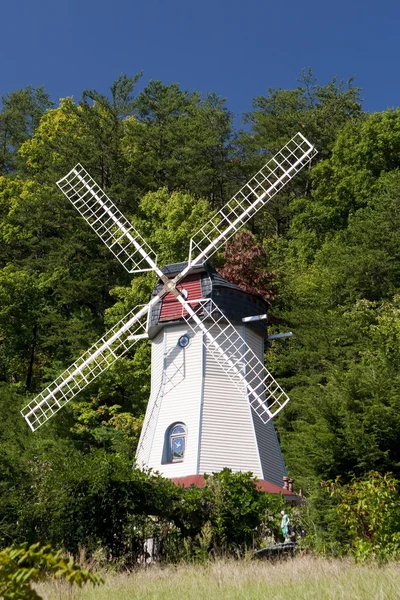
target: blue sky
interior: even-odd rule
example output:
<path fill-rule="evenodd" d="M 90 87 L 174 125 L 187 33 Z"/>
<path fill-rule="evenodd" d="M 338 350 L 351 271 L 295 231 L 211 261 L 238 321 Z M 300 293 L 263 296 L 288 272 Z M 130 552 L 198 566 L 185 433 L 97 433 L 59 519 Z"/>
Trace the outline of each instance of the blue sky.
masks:
<path fill-rule="evenodd" d="M 355 74 L 355 84 L 361 87 L 364 109 L 370 111 L 378 111 L 400 104 L 399 51 L 400 2 L 396 0 L 365 1 L 353 0 L 320 1 L 220 0 L 149 0 L 145 1 L 131 0 L 65 0 L 61 3 L 56 0 L 5 0 L 1 10 L 1 27 L 0 96 L 29 85 L 44 85 L 54 101 L 71 94 L 78 100 L 84 87 L 107 93 L 110 84 L 123 72 L 132 75 L 143 69 L 144 73 L 138 90 L 151 79 L 160 79 L 165 83 L 178 82 L 182 88 L 203 92 L 214 91 L 226 98 L 228 108 L 238 115 L 251 109 L 252 98 L 265 93 L 269 87 L 295 87 L 301 69 L 311 67 L 320 83 L 325 84 L 334 76 L 346 80 Z"/>

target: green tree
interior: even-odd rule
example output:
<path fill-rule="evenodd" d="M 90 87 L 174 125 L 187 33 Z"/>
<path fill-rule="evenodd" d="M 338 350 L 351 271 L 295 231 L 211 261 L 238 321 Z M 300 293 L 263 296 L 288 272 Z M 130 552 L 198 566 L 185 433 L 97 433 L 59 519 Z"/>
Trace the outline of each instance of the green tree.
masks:
<path fill-rule="evenodd" d="M 18 151 L 21 145 L 34 134 L 35 129 L 39 124 L 41 118 L 45 113 L 53 104 L 50 100 L 49 95 L 45 92 L 43 87 L 35 88 L 28 86 L 25 88 L 11 93 L 2 97 L 1 101 L 0 124 L 0 175 L 8 173 L 17 169 L 19 165 L 18 158 Z"/>
<path fill-rule="evenodd" d="M 30 387 L 34 377 L 35 388 L 39 384 L 44 373 L 49 367 L 49 357 L 57 371 L 60 367 L 58 362 L 75 358 L 81 348 L 98 338 L 105 308 L 112 303 L 108 293 L 110 287 L 125 280 L 125 275 L 115 269 L 114 263 L 108 252 L 91 233 L 86 223 L 79 219 L 74 211 L 51 186 L 30 180 L 4 178 L 0 179 L 0 265 L 0 293 L 4 301 L 0 317 L 0 334 L 3 340 L 4 359 L 2 358 L 4 377 L 10 379 L 14 376 L 18 382 L 22 380 Z"/>
<path fill-rule="evenodd" d="M 126 165 L 122 142 L 128 118 L 133 112 L 133 90 L 141 75 L 140 73 L 130 78 L 123 74 L 110 86 L 110 97 L 100 94 L 95 90 L 85 90 L 80 101 L 76 104 L 72 98 L 62 99 L 58 108 L 50 110 L 41 120 L 33 138 L 21 146 L 20 154 L 30 172 L 40 179 L 53 184 L 63 176 L 78 162 L 82 163 L 101 187 L 118 196 L 123 196 L 126 202 L 133 198 L 137 200 L 126 186 L 124 176 Z"/>
<path fill-rule="evenodd" d="M 279 422 L 285 456 L 294 473 L 301 479 L 301 485 L 309 485 L 314 478 L 333 478 L 340 473 L 344 479 L 353 473 L 360 477 L 372 468 L 384 472 L 389 471 L 399 474 L 399 455 L 396 442 L 400 425 L 399 384 L 398 297 L 371 301 L 356 298 L 348 293 L 336 298 L 331 295 L 324 296 L 330 283 L 328 272 L 325 268 L 315 286 L 304 280 L 304 289 L 308 302 L 294 308 L 288 317 L 297 321 L 296 338 L 275 355 L 274 373 L 283 368 L 281 376 L 293 399 Z M 380 289 L 374 284 L 375 295 Z M 345 259 L 343 265 L 346 271 L 348 267 Z M 386 264 L 382 261 L 383 271 Z M 374 238 L 367 236 L 370 242 Z"/>
<path fill-rule="evenodd" d="M 225 192 L 229 154 L 229 142 L 231 135 L 232 117 L 224 105 L 224 101 L 214 94 L 209 94 L 203 99 L 199 94 L 181 90 L 177 84 L 165 85 L 160 81 L 151 81 L 135 100 L 135 116 L 127 120 L 124 141 L 124 152 L 129 164 L 130 182 L 138 191 L 140 195 L 166 186 L 171 191 L 186 190 L 197 197 L 206 197 L 213 207 L 223 200 Z"/>
<path fill-rule="evenodd" d="M 19 511 L 25 500 L 29 495 L 30 479 L 27 475 L 29 456 L 31 444 L 34 440 L 30 437 L 25 423 L 21 417 L 19 410 L 25 398 L 17 390 L 15 385 L 8 383 L 0 382 L 0 408 L 2 415 L 0 423 L 0 453 L 2 457 L 0 464 L 0 548 L 24 541 L 18 535 L 16 528 Z"/>
<path fill-rule="evenodd" d="M 250 127 L 250 131 L 241 132 L 238 141 L 243 170 L 247 178 L 258 169 L 299 131 L 314 144 L 318 151 L 316 161 L 329 157 L 335 144 L 338 133 L 347 122 L 356 123 L 363 118 L 359 95 L 360 89 L 352 86 L 353 80 L 349 80 L 346 86 L 335 78 L 326 85 L 319 85 L 310 69 L 301 73 L 298 87 L 289 90 L 270 88 L 266 95 L 255 98 L 253 102 L 253 111 L 245 115 L 245 120 Z M 295 179 L 267 208 L 255 221 L 255 230 L 265 237 L 272 235 L 276 237 L 286 234 L 291 221 L 291 203 L 298 198 L 310 198 L 312 184 L 309 170 L 304 169 Z"/>
<path fill-rule="evenodd" d="M 340 229 L 346 229 L 349 218 L 361 208 L 375 205 L 375 196 L 385 184 L 386 174 L 395 172 L 399 168 L 400 110 L 388 110 L 381 113 L 374 113 L 359 121 L 349 121 L 338 134 L 332 149 L 332 156 L 318 164 L 313 171 L 313 201 L 308 203 L 300 202 L 294 207 L 297 214 L 293 222 L 294 230 L 306 232 L 315 249 L 315 242 L 321 244 L 327 234 Z"/>
<path fill-rule="evenodd" d="M 380 560 L 392 560 L 398 558 L 400 551 L 400 500 L 398 490 L 398 481 L 389 473 L 382 475 L 372 471 L 364 479 L 354 480 L 345 485 L 341 485 L 339 479 L 328 484 L 331 494 L 337 501 L 336 509 L 348 530 L 350 541 L 350 550 L 358 560 L 364 560 L 371 557 Z"/>
<path fill-rule="evenodd" d="M 400 191 L 395 149 L 398 116 L 392 110 L 346 125 L 338 135 L 331 157 L 314 168 L 314 187 L 310 201 L 298 200 L 291 205 L 294 213 L 287 241 L 282 239 L 272 253 L 272 264 L 276 266 L 278 290 L 274 311 L 296 333 L 292 340 L 274 346 L 268 357 L 271 368 L 290 394 L 292 401 L 278 421 L 285 458 L 301 486 L 311 487 L 317 478 L 331 479 L 340 474 L 344 479 L 353 473 L 361 477 L 371 469 L 398 474 L 399 456 L 394 442 L 398 431 L 398 359 L 395 352 L 389 352 L 387 341 L 396 335 L 397 301 L 399 275 L 398 200 Z M 392 329 L 386 328 L 386 335 L 378 335 L 386 318 Z"/>
<path fill-rule="evenodd" d="M 342 80 L 338 82 L 335 77 L 327 85 L 319 85 L 311 69 L 301 71 L 298 87 L 289 90 L 269 88 L 266 95 L 255 98 L 253 102 L 254 111 L 246 115 L 246 120 L 251 126 L 251 134 L 244 137 L 244 141 L 256 150 L 264 149 L 270 152 L 278 151 L 296 131 L 300 131 L 315 144 L 322 156 L 319 158 L 329 157 L 339 131 L 347 121 L 358 120 L 362 115 L 360 100 L 360 89 L 353 86 L 353 78 L 349 79 L 346 86 Z"/>
<path fill-rule="evenodd" d="M 162 266 L 167 263 L 181 262 L 188 259 L 190 239 L 204 224 L 210 217 L 209 203 L 205 200 L 199 199 L 190 194 L 178 191 L 170 193 L 165 187 L 155 192 L 146 194 L 142 199 L 139 206 L 140 218 L 137 222 L 137 227 L 153 249 L 157 254 L 159 264 Z"/>

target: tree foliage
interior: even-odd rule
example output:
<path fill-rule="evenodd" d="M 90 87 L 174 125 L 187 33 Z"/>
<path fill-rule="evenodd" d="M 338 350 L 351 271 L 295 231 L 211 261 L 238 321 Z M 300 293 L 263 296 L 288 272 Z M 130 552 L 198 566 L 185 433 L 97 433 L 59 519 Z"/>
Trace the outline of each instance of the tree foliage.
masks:
<path fill-rule="evenodd" d="M 22 144 L 33 135 L 41 119 L 45 113 L 53 104 L 43 87 L 35 88 L 28 86 L 26 88 L 13 92 L 2 97 L 1 101 L 0 122 L 0 174 L 10 173 L 22 166 L 18 158 L 18 151 Z"/>
<path fill-rule="evenodd" d="M 62 558 L 61 551 L 55 552 L 48 546 L 42 546 L 38 543 L 29 546 L 26 542 L 17 547 L 10 547 L 0 551 L 0 596 L 6 600 L 40 600 L 41 596 L 32 588 L 32 584 L 45 579 L 49 574 L 54 578 L 65 578 L 71 585 L 75 584 L 81 587 L 88 582 L 97 585 L 102 583 L 101 577 L 86 570 L 75 564 L 72 558 L 68 560 Z"/>
<path fill-rule="evenodd" d="M 400 499 L 398 489 L 398 482 L 389 472 L 384 475 L 372 471 L 365 478 L 358 480 L 354 479 L 346 485 L 342 485 L 338 479 L 327 484 L 330 493 L 337 500 L 336 509 L 348 530 L 351 550 L 357 559 L 362 560 L 372 557 L 378 560 L 398 559 L 400 551 Z"/>
<path fill-rule="evenodd" d="M 135 100 L 133 117 L 127 120 L 123 142 L 124 152 L 127 158 L 129 178 L 140 194 L 166 187 L 171 191 L 186 190 L 197 197 L 208 199 L 213 207 L 224 199 L 227 175 L 226 171 L 232 127 L 231 121 L 232 116 L 224 105 L 224 100 L 212 93 L 202 98 L 200 94 L 181 90 L 178 84 L 165 85 L 160 81 L 151 81 Z"/>
<path fill-rule="evenodd" d="M 274 299 L 274 284 L 275 274 L 267 270 L 267 253 L 261 244 L 257 242 L 254 235 L 247 231 L 241 231 L 226 246 L 224 267 L 220 270 L 220 274 L 229 281 L 248 293 L 256 295 L 260 297 L 270 305 Z"/>
<path fill-rule="evenodd" d="M 240 232 L 217 259 L 222 274 L 248 292 L 258 294 L 270 304 L 278 327 L 282 324 L 294 331 L 294 338 L 270 342 L 266 352 L 267 366 L 289 393 L 292 400 L 277 419 L 277 427 L 288 470 L 309 497 L 309 521 L 325 523 L 314 544 L 338 549 L 343 531 L 331 499 L 321 495 L 319 481 L 340 479 L 348 489 L 371 471 L 400 477 L 399 422 L 399 309 L 400 244 L 399 109 L 370 114 L 362 111 L 358 87 L 335 80 L 321 86 L 310 71 L 304 71 L 294 89 L 272 89 L 255 99 L 244 130 L 236 131 L 225 101 L 214 93 L 203 95 L 155 80 L 136 92 L 141 74 L 118 77 L 107 95 L 85 89 L 78 101 L 65 97 L 55 108 L 44 89 L 28 87 L 4 96 L 0 109 L 0 446 L 0 543 L 4 546 L 38 539 L 75 550 L 81 542 L 93 549 L 104 546 L 110 555 L 137 555 L 152 532 L 162 539 L 164 556 L 186 545 L 189 552 L 208 553 L 211 548 L 238 548 L 250 543 L 261 526 L 255 511 L 264 511 L 248 477 L 225 473 L 208 480 L 204 489 L 183 492 L 154 474 L 143 474 L 131 468 L 149 393 L 150 349 L 146 342 L 120 360 L 35 435 L 31 437 L 19 415 L 20 408 L 138 303 L 147 302 L 155 281 L 150 274 L 129 278 L 54 184 L 80 161 L 157 252 L 160 265 L 186 259 L 190 238 L 232 194 L 298 130 L 318 146 L 317 160 L 249 222 L 249 231 Z"/>

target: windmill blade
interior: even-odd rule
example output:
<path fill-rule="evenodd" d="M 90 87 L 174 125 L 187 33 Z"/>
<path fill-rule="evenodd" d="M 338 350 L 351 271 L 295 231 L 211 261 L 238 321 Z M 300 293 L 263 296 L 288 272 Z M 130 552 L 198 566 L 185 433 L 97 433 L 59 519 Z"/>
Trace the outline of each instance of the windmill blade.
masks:
<path fill-rule="evenodd" d="M 248 183 L 237 192 L 229 202 L 206 223 L 190 240 L 190 255 L 189 264 L 193 266 L 202 263 L 210 258 L 220 248 L 309 162 L 317 153 L 315 148 L 301 133 L 297 133 Z"/>
<path fill-rule="evenodd" d="M 22 409 L 21 413 L 33 431 L 37 429 L 73 398 L 99 375 L 135 345 L 141 339 L 147 338 L 146 329 L 148 310 L 154 302 L 159 300 L 157 296 L 152 302 L 143 307 L 136 307 L 130 312 L 100 339 L 49 386 L 26 406 Z"/>
<path fill-rule="evenodd" d="M 204 334 L 203 341 L 208 351 L 241 392 L 245 390 L 251 406 L 263 423 L 269 422 L 288 402 L 289 398 L 264 365 L 226 317 L 212 300 L 207 299 L 192 301 L 196 306 L 195 311 L 185 300 L 181 301 L 183 309 L 181 314 L 189 326 L 194 332 L 201 330 Z"/>
<path fill-rule="evenodd" d="M 157 422 L 162 402 L 164 397 L 165 373 L 165 369 L 163 369 L 161 383 L 159 387 L 158 393 L 152 406 L 150 411 L 147 409 L 136 453 L 136 464 L 141 468 L 146 467 L 149 463 L 149 455 L 151 448 L 150 438 L 153 438 L 155 431 L 155 425 Z"/>
<path fill-rule="evenodd" d="M 155 254 L 147 243 L 81 165 L 77 164 L 66 176 L 57 182 L 58 187 L 71 202 L 81 215 L 85 219 L 100 238 L 129 273 L 152 271 L 157 269 L 156 264 L 157 258 Z"/>

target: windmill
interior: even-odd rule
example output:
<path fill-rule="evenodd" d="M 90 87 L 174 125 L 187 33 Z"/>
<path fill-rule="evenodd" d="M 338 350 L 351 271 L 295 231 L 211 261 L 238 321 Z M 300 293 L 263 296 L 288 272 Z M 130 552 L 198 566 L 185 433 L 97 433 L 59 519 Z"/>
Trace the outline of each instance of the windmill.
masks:
<path fill-rule="evenodd" d="M 154 465 L 151 459 L 161 415 L 169 411 L 165 399 L 185 380 L 190 383 L 190 378 L 185 371 L 189 350 L 194 353 L 196 348 L 229 386 L 233 386 L 241 401 L 246 400 L 246 410 L 256 416 L 261 427 L 273 428 L 271 420 L 285 406 L 289 398 L 263 364 L 263 352 L 252 347 L 241 334 L 241 328 L 233 325 L 228 318 L 229 311 L 219 305 L 211 294 L 205 295 L 201 286 L 193 284 L 208 274 L 211 281 L 209 259 L 316 155 L 316 149 L 301 133 L 297 133 L 263 168 L 244 185 L 222 209 L 218 212 L 190 239 L 189 262 L 160 269 L 155 254 L 147 243 L 79 163 L 66 176 L 57 182 L 59 188 L 129 273 L 154 272 L 159 280 L 148 305 L 136 307 L 131 311 L 21 411 L 32 431 L 36 430 L 118 359 L 131 349 L 141 340 L 152 338 L 155 357 L 160 343 L 160 324 L 157 320 L 168 305 L 173 306 L 175 323 L 171 324 L 174 341 L 170 348 L 164 348 L 152 364 L 152 390 L 137 453 L 137 460 L 140 465 L 158 467 L 168 475 L 182 474 L 182 463 L 190 464 L 190 460 L 182 461 L 182 448 L 189 444 L 187 427 L 183 419 L 177 418 L 168 429 L 168 441 L 160 442 L 161 454 Z M 193 452 L 192 472 L 199 472 L 199 455 Z M 192 435 L 199 448 L 202 424 L 199 416 L 197 437 Z M 169 464 L 174 465 L 174 470 L 168 471 Z"/>

